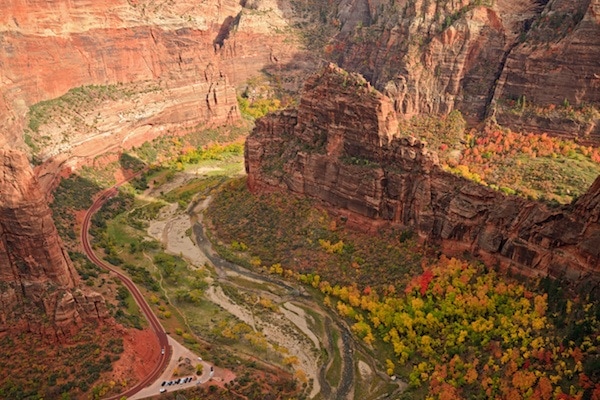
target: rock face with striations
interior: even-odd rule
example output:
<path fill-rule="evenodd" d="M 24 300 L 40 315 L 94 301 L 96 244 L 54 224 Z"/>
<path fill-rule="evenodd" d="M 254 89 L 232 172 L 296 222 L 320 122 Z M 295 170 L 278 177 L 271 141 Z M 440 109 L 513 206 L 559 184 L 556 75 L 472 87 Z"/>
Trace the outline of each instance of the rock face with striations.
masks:
<path fill-rule="evenodd" d="M 278 69 L 299 53 L 298 47 L 284 32 L 288 25 L 289 7 L 274 0 L 201 2 L 187 0 L 172 2 L 113 0 L 100 2 L 53 0 L 10 0 L 3 7 L 0 24 L 0 115 L 5 121 L 0 122 L 0 128 L 10 119 L 10 128 L 0 132 L 11 146 L 33 153 L 39 166 L 36 172 L 45 191 L 53 187 L 62 169 L 73 170 L 105 154 L 115 154 L 166 133 L 175 135 L 186 133 L 198 126 L 216 126 L 229 124 L 239 118 L 235 89 L 263 69 Z M 104 96 L 96 98 L 95 104 L 82 104 L 78 97 L 75 104 L 64 104 L 59 108 L 49 108 L 53 100 L 73 89 L 92 84 L 106 88 Z M 27 112 L 31 105 L 50 100 L 47 107 L 28 121 Z M 74 106 L 78 107 L 74 123 L 68 112 Z M 27 147 L 22 139 L 23 131 L 28 135 Z M 55 121 L 55 126 L 46 124 L 45 119 Z"/>
<path fill-rule="evenodd" d="M 12 150 L 0 150 L 0 333 L 18 331 L 31 331 L 47 336 L 55 336 L 59 339 L 75 330 L 82 321 L 97 320 L 109 317 L 103 298 L 98 294 L 90 292 L 86 293 L 77 288 L 79 280 L 76 272 L 63 246 L 51 217 L 51 212 L 41 191 L 25 154 Z M 42 314 L 47 315 L 46 324 L 42 323 Z"/>
<path fill-rule="evenodd" d="M 600 225 L 599 221 L 600 177 L 572 208 L 548 209 L 545 205 L 514 196 L 509 196 L 443 171 L 438 163 L 436 154 L 428 151 L 424 144 L 414 138 L 398 136 L 392 100 L 372 89 L 361 77 L 331 65 L 307 81 L 298 109 L 279 112 L 260 119 L 246 143 L 246 166 L 249 188 L 254 191 L 267 190 L 286 190 L 320 199 L 355 224 L 367 229 L 386 224 L 398 224 L 413 228 L 423 240 L 440 245 L 445 252 L 457 254 L 467 251 L 478 256 L 489 264 L 518 270 L 527 276 L 549 275 L 575 281 L 600 278 Z"/>
<path fill-rule="evenodd" d="M 526 0 L 517 2 L 508 0 L 484 1 L 461 0 L 453 1 L 402 0 L 341 0 L 331 12 L 341 29 L 328 48 L 329 58 L 347 70 L 361 73 L 375 86 L 393 99 L 396 110 L 409 117 L 421 113 L 447 113 L 458 108 L 470 121 L 478 121 L 487 115 L 494 115 L 501 124 L 515 128 L 542 131 L 571 137 L 578 136 L 595 143 L 600 143 L 600 125 L 598 112 L 577 114 L 568 108 L 560 109 L 566 100 L 571 106 L 595 106 L 597 112 L 600 106 L 600 0 Z M 517 99 L 526 99 L 528 106 L 524 112 L 512 109 L 511 104 Z"/>

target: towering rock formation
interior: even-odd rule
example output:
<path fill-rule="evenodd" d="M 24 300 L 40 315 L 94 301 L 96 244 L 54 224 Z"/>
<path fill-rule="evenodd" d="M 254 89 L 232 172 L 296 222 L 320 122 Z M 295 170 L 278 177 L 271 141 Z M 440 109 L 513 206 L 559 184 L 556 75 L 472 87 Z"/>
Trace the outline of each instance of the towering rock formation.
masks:
<path fill-rule="evenodd" d="M 77 289 L 78 277 L 59 237 L 51 216 L 51 212 L 41 191 L 25 154 L 13 150 L 1 149 L 0 157 L 0 333 L 26 330 L 38 333 L 60 337 L 74 331 L 83 320 L 95 320 L 106 318 L 108 314 L 103 298 L 96 293 L 85 293 Z"/>
<path fill-rule="evenodd" d="M 399 137 L 393 109 L 393 101 L 373 89 L 361 77 L 330 66 L 308 80 L 298 110 L 287 110 L 260 119 L 246 143 L 246 167 L 250 190 L 286 190 L 320 199 L 355 224 L 365 228 L 374 228 L 383 224 L 398 224 L 413 228 L 423 240 L 439 245 L 448 253 L 470 252 L 492 265 L 517 269 L 525 275 L 549 275 L 575 281 L 585 279 L 600 280 L 600 225 L 599 221 L 600 177 L 572 208 L 549 209 L 545 205 L 514 196 L 509 196 L 443 171 L 439 165 L 436 154 L 428 151 L 424 144 L 413 138 Z"/>
<path fill-rule="evenodd" d="M 447 113 L 458 108 L 470 121 L 477 121 L 488 115 L 493 115 L 504 125 L 571 136 L 579 136 L 600 144 L 600 127 L 598 111 L 600 107 L 600 0 L 496 1 L 477 0 L 443 1 L 415 0 L 343 0 L 331 13 L 341 29 L 328 48 L 329 57 L 345 69 L 361 73 L 374 85 L 392 98 L 397 111 L 407 116 L 423 113 Z M 573 106 L 594 105 L 597 112 L 579 113 L 569 109 L 559 112 L 565 102 Z M 530 106 L 524 113 L 511 107 L 517 99 L 525 99 Z M 552 113 L 548 108 L 556 107 Z"/>

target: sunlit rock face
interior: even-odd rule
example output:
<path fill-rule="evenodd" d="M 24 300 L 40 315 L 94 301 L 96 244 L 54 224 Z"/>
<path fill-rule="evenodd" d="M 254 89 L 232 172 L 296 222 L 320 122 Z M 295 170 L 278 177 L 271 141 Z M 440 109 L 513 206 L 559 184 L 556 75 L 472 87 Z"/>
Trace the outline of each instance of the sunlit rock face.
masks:
<path fill-rule="evenodd" d="M 331 65 L 307 81 L 298 109 L 281 111 L 260 119 L 247 140 L 245 158 L 249 187 L 252 191 L 285 190 L 319 199 L 358 228 L 367 230 L 390 224 L 410 227 L 426 242 L 438 245 L 448 254 L 472 253 L 492 266 L 515 269 L 528 276 L 553 276 L 576 282 L 595 282 L 600 274 L 600 225 L 599 221 L 600 177 L 574 206 L 551 209 L 540 203 L 515 196 L 509 196 L 446 172 L 440 168 L 436 154 L 428 151 L 425 144 L 413 138 L 399 137 L 391 105 L 393 101 L 370 87 L 362 77 L 348 73 Z"/>
<path fill-rule="evenodd" d="M 4 5 L 0 21 L 0 128 L 7 144 L 35 154 L 36 172 L 45 191 L 56 185 L 60 171 L 77 169 L 100 155 L 119 152 L 165 134 L 184 134 L 199 126 L 220 126 L 235 122 L 239 117 L 235 88 L 244 86 L 249 78 L 265 70 L 280 71 L 289 67 L 290 60 L 300 63 L 302 59 L 298 40 L 290 39 L 291 9 L 287 3 L 270 0 L 243 2 L 228 0 L 217 2 L 180 1 L 168 2 L 114 0 L 103 2 L 53 0 L 49 1 L 10 1 Z M 31 105 L 62 96 L 71 89 L 89 85 L 107 86 L 108 90 L 92 104 L 67 104 L 66 108 L 80 106 L 78 125 L 67 131 L 64 126 L 71 123 L 60 110 L 47 117 L 52 121 L 32 133 L 26 114 Z M 27 134 L 29 147 L 22 138 Z"/>

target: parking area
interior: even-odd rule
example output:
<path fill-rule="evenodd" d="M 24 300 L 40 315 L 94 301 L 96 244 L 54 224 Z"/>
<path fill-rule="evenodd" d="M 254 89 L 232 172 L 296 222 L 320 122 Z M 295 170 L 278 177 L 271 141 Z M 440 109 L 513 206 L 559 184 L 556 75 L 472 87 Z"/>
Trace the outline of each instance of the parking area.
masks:
<path fill-rule="evenodd" d="M 155 396 L 161 393 L 169 392 L 187 388 L 207 382 L 211 378 L 214 373 L 214 369 L 213 365 L 203 360 L 175 340 L 168 336 L 169 344 L 172 348 L 172 356 L 168 366 L 157 381 L 142 390 L 128 399 L 133 400 L 142 399 Z M 199 376 L 195 372 L 200 364 L 202 365 L 202 372 Z"/>

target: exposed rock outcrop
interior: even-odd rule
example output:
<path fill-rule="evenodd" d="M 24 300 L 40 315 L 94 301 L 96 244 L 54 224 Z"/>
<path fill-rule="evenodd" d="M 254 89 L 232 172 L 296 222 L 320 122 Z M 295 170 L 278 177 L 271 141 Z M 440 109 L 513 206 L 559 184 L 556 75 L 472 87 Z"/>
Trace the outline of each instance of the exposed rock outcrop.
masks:
<path fill-rule="evenodd" d="M 195 126 L 225 125 L 239 118 L 234 87 L 244 85 L 247 79 L 264 69 L 277 70 L 299 53 L 298 44 L 289 40 L 289 7 L 274 0 L 242 2 L 230 0 L 215 2 L 178 1 L 174 3 L 143 1 L 112 0 L 108 2 L 70 1 L 26 1 L 11 1 L 4 5 L 0 21 L 0 116 L 15 123 L 1 133 L 9 145 L 34 153 L 36 162 L 42 164 L 36 171 L 45 190 L 51 187 L 61 168 L 72 170 L 100 155 L 143 143 L 165 133 L 176 134 L 186 133 Z M 68 132 L 58 131 L 57 126 L 63 128 L 71 123 L 60 110 L 49 116 L 56 126 L 35 127 L 28 131 L 26 115 L 29 106 L 38 102 L 57 98 L 71 89 L 87 85 L 114 85 L 123 85 L 112 89 L 129 93 L 143 85 L 149 90 L 126 97 L 110 94 L 80 116 L 83 121 Z M 22 139 L 24 128 L 28 136 L 27 147 Z"/>
<path fill-rule="evenodd" d="M 577 137 L 597 145 L 600 144 L 600 119 L 597 112 L 589 113 L 590 104 L 600 110 L 600 1 L 596 0 L 569 1 L 555 0 L 548 3 L 529 31 L 524 36 L 524 40 L 509 53 L 493 98 L 494 105 L 499 105 L 496 117 L 500 123 L 520 129 L 529 130 L 546 130 L 563 137 Z M 532 104 L 526 111 L 517 116 L 502 106 L 508 99 L 524 99 Z M 567 112 L 559 113 L 535 112 L 535 106 L 566 108 L 562 105 L 569 105 Z M 580 110 L 581 106 L 585 106 L 589 111 Z"/>
<path fill-rule="evenodd" d="M 566 99 L 571 106 L 592 105 L 600 109 L 600 0 L 510 1 L 506 0 L 482 1 L 375 0 L 343 0 L 331 13 L 340 27 L 340 31 L 328 47 L 329 57 L 345 69 L 361 73 L 374 85 L 392 98 L 397 111 L 407 116 L 423 113 L 447 113 L 458 108 L 470 121 L 478 121 L 487 115 L 494 115 L 505 126 L 553 133 L 570 137 L 579 136 L 592 142 L 600 143 L 600 125 L 598 113 L 584 116 L 555 113 L 540 113 L 539 108 L 561 106 Z M 524 115 L 515 115 L 506 104 L 523 97 L 531 106 Z"/>
<path fill-rule="evenodd" d="M 83 320 L 97 320 L 109 317 L 103 298 L 98 294 L 77 289 L 78 277 L 59 237 L 51 216 L 51 212 L 42 193 L 25 154 L 12 150 L 1 149 L 0 157 L 0 332 L 29 330 L 40 334 L 60 337 L 74 331 Z"/>
<path fill-rule="evenodd" d="M 320 199 L 363 229 L 371 229 L 383 224 L 398 224 L 413 228 L 423 240 L 439 245 L 448 253 L 470 252 L 492 265 L 517 269 L 525 275 L 549 275 L 575 281 L 585 278 L 600 279 L 600 226 L 599 221 L 600 177 L 583 197 L 572 208 L 550 209 L 542 204 L 514 196 L 508 196 L 442 170 L 435 154 L 428 151 L 425 145 L 416 139 L 398 136 L 391 100 L 373 89 L 361 78 L 330 65 L 320 73 L 309 79 L 297 110 L 287 110 L 262 118 L 246 142 L 246 167 L 250 190 L 286 190 Z"/>

